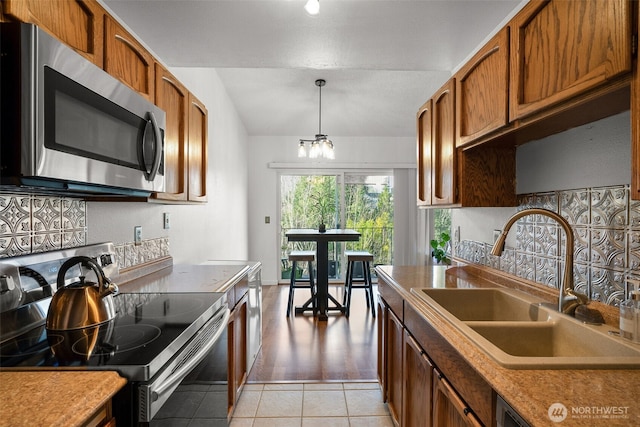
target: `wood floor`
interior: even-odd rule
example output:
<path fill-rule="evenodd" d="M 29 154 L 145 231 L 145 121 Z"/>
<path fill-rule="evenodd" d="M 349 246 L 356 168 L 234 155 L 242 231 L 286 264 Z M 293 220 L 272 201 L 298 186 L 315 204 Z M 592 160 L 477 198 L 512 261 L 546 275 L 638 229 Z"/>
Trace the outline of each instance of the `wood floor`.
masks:
<path fill-rule="evenodd" d="M 353 289 L 352 300 L 349 318 L 331 311 L 328 321 L 320 321 L 310 314 L 287 317 L 286 312 L 289 286 L 285 285 L 263 286 L 263 337 L 262 348 L 247 379 L 251 383 L 297 381 L 367 381 L 376 380 L 377 336 L 375 319 L 367 308 L 363 289 Z M 301 305 L 309 296 L 307 289 L 296 289 L 294 305 Z M 342 286 L 330 286 L 330 292 L 338 301 L 342 301 Z M 374 285 L 374 293 L 377 299 L 377 289 Z"/>

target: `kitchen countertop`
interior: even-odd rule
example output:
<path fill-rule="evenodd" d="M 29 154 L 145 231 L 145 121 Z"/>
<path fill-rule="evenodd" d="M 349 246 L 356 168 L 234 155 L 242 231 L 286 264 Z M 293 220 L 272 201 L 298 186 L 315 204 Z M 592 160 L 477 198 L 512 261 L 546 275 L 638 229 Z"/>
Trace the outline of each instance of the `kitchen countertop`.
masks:
<path fill-rule="evenodd" d="M 507 369 L 500 366 L 446 320 L 410 292 L 410 288 L 451 287 L 495 287 L 504 283 L 471 274 L 463 267 L 446 268 L 441 266 L 379 266 L 376 271 L 390 285 L 429 322 L 492 387 L 501 396 L 523 417 L 533 426 L 621 426 L 640 425 L 640 370 L 579 370 L 563 369 L 551 370 Z M 568 409 L 568 418 L 557 424 L 551 422 L 548 416 L 549 407 L 559 402 Z"/>
<path fill-rule="evenodd" d="M 181 264 L 168 267 L 130 281 L 119 284 L 121 292 L 196 292 L 225 292 L 232 287 L 246 274 L 257 267 L 261 263 L 249 261 L 211 261 L 204 264 L 196 265 Z"/>
<path fill-rule="evenodd" d="M 0 372 L 0 426 L 80 426 L 112 398 L 112 396 L 126 384 L 126 380 L 113 371 L 66 371 L 44 371 Z"/>

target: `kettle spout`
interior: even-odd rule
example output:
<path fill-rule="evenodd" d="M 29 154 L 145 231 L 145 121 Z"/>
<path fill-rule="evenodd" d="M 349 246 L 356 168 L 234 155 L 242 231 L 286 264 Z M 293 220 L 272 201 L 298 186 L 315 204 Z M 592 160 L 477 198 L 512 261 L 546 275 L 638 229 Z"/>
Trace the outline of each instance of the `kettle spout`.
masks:
<path fill-rule="evenodd" d="M 102 290 L 100 293 L 100 297 L 102 298 L 108 295 L 114 295 L 118 294 L 119 290 L 118 286 L 107 278 L 105 276 L 103 285 Z"/>

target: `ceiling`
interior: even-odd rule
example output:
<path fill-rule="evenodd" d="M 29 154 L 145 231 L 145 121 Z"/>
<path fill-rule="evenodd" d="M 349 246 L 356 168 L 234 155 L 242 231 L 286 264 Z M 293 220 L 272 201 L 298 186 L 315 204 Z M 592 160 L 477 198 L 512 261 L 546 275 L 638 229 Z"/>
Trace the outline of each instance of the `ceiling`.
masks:
<path fill-rule="evenodd" d="M 304 0 L 103 0 L 104 4 L 135 32 L 163 63 L 170 67 L 215 67 L 250 136 L 288 135 L 297 138 L 312 138 L 318 130 L 318 89 L 313 82 L 320 77 L 328 82 L 322 89 L 322 133 L 347 137 L 413 137 L 415 133 L 415 115 L 418 109 L 507 17 L 522 6 L 521 0 L 320 0 L 320 14 L 311 17 L 304 10 Z"/>

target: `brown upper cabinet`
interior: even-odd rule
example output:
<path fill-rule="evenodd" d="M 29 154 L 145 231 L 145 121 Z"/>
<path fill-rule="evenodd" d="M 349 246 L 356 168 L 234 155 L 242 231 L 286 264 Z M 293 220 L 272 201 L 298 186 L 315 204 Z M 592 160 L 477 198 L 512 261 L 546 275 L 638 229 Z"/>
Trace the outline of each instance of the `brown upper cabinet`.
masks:
<path fill-rule="evenodd" d="M 581 94 L 623 74 L 631 71 L 631 3 L 627 0 L 581 0 L 577 1 L 557 0 L 546 1 L 532 0 L 510 21 L 511 44 L 510 120 L 520 119 Z"/>
<path fill-rule="evenodd" d="M 455 74 L 455 120 L 448 120 L 443 105 L 435 103 L 442 95 L 441 89 L 418 111 L 418 206 L 515 206 L 515 146 L 629 110 L 631 105 L 633 146 L 631 194 L 633 199 L 640 199 L 640 74 L 637 68 L 636 48 L 638 12 L 637 2 L 626 0 L 532 0 Z M 455 148 L 449 151 L 445 126 L 448 121 L 455 125 Z M 426 112 L 427 107 L 432 110 L 430 117 Z M 430 126 L 430 146 L 427 134 Z M 455 175 L 449 174 L 452 165 Z"/>
<path fill-rule="evenodd" d="M 460 147 L 507 125 L 508 121 L 509 55 L 509 33 L 506 26 L 498 33 L 455 74 L 456 88 L 456 146 Z"/>
<path fill-rule="evenodd" d="M 48 32 L 55 37 L 73 48 L 79 53 L 101 68 L 103 67 L 103 24 L 106 11 L 97 2 L 80 0 L 60 1 L 25 0 L 2 0 L 3 13 L 6 19 L 10 17 L 20 21 L 35 24 Z"/>
<path fill-rule="evenodd" d="M 165 181 L 165 192 L 153 194 L 154 199 L 172 201 L 186 201 L 188 197 L 187 189 L 188 157 L 188 112 L 189 92 L 171 73 L 159 64 L 156 64 L 156 87 L 155 91 L 156 97 L 156 104 L 166 112 L 166 120 L 164 148 L 165 154 L 164 173 Z"/>
<path fill-rule="evenodd" d="M 417 184 L 418 192 L 418 204 L 423 206 L 448 205 L 455 203 L 456 193 L 455 129 L 455 117 L 454 102 L 455 84 L 452 78 L 426 103 L 419 110 L 417 116 L 417 130 L 418 180 Z"/>
<path fill-rule="evenodd" d="M 631 119 L 632 155 L 631 197 L 633 200 L 640 200 L 640 72 L 637 57 L 633 65 L 633 72 L 631 86 Z M 636 3 L 636 27 L 640 22 L 640 8 Z M 635 30 L 637 33 L 637 26 Z"/>
<path fill-rule="evenodd" d="M 456 202 L 456 159 L 455 136 L 455 80 L 451 78 L 432 98 L 432 130 L 431 201 L 431 205 L 448 205 Z"/>
<path fill-rule="evenodd" d="M 206 184 L 207 160 L 207 111 L 203 104 L 199 101 L 167 70 L 159 64 L 156 64 L 156 104 L 166 112 L 165 144 L 165 192 L 152 195 L 155 200 L 182 202 L 188 201 L 207 202 Z"/>
<path fill-rule="evenodd" d="M 188 115 L 188 143 L 188 200 L 192 201 L 207 202 L 207 187 L 206 183 L 207 171 L 207 119 L 208 113 L 204 105 L 191 93 L 189 94 Z"/>
<path fill-rule="evenodd" d="M 420 108 L 417 114 L 417 174 L 418 206 L 427 206 L 431 204 L 431 169 L 432 129 L 432 102 L 430 99 Z"/>
<path fill-rule="evenodd" d="M 155 87 L 154 83 L 155 73 L 154 65 L 155 61 L 152 55 L 129 33 L 122 26 L 109 16 L 105 16 L 105 47 L 104 70 L 120 80 L 151 102 L 155 101 L 154 91 Z"/>
<path fill-rule="evenodd" d="M 507 144 L 485 144 L 464 149 L 455 147 L 455 79 L 451 79 L 426 103 L 420 109 L 417 116 L 417 140 L 418 170 L 417 185 L 419 206 L 441 207 L 462 206 L 472 207 L 489 206 L 516 206 L 515 187 L 515 148 Z"/>

